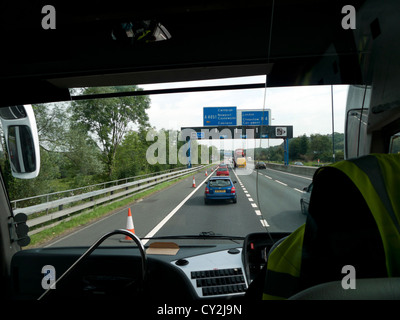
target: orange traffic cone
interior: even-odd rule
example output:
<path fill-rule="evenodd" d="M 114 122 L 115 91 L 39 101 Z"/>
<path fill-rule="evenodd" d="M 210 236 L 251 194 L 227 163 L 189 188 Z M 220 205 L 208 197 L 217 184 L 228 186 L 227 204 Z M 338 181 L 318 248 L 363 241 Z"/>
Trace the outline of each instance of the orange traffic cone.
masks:
<path fill-rule="evenodd" d="M 128 208 L 127 224 L 126 228 L 129 232 L 130 231 L 135 234 L 135 232 L 131 210 L 132 209 Z M 126 241 L 133 241 L 129 236 L 125 236 L 125 238 L 120 240 L 121 242 Z"/>
<path fill-rule="evenodd" d="M 194 189 L 196 186 L 195 182 L 195 178 L 193 175 L 193 179 L 192 186 Z"/>
<path fill-rule="evenodd" d="M 205 172 L 205 176 L 208 176 L 207 169 Z"/>

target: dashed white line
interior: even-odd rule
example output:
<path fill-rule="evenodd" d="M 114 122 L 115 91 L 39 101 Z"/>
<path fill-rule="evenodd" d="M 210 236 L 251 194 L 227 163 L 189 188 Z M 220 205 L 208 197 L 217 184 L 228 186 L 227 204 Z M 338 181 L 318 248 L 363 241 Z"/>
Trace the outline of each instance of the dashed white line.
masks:
<path fill-rule="evenodd" d="M 289 185 L 278 180 L 274 179 L 271 177 L 264 174 L 265 177 L 269 179 L 274 180 L 276 182 L 281 184 L 285 186 L 287 186 Z M 304 191 L 297 188 L 291 188 L 297 191 L 298 192 L 303 193 Z M 302 178 L 313 180 L 312 179 L 305 177 Z M 291 174 L 291 175 L 296 176 L 296 175 Z M 299 177 L 301 177 L 300 175 Z"/>
<path fill-rule="evenodd" d="M 288 175 L 294 176 L 305 179 L 310 180 L 312 180 L 312 177 L 308 177 L 304 176 L 291 173 L 282 171 L 269 168 L 268 170 L 269 170 L 277 172 Z"/>
<path fill-rule="evenodd" d="M 276 182 L 281 184 L 285 186 L 289 186 L 287 184 L 282 182 L 278 180 L 273 180 Z"/>
<path fill-rule="evenodd" d="M 260 221 L 263 226 L 265 227 L 269 227 L 269 225 L 265 219 L 261 219 Z"/>
<path fill-rule="evenodd" d="M 253 208 L 258 208 L 257 204 L 253 202 L 255 201 L 251 198 L 251 196 L 243 185 L 238 178 L 239 183 L 240 182 L 241 187 L 248 199 L 250 201 Z M 263 227 L 269 227 L 269 225 L 266 219 L 260 219 L 260 223 L 261 223 Z M 262 215 L 261 211 L 257 209 L 258 210 L 255 210 L 256 215 L 262 217 Z M 267 178 L 272 179 L 271 177 L 266 176 Z M 236 177 L 237 177 L 236 173 L 234 173 Z"/>

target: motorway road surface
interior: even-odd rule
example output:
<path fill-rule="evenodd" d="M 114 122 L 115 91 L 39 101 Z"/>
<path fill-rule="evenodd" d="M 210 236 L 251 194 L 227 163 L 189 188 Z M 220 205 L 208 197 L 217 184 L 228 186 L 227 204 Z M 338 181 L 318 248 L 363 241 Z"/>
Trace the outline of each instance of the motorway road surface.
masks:
<path fill-rule="evenodd" d="M 204 195 L 205 183 L 211 173 L 206 176 L 204 171 L 195 175 L 196 188 L 192 187 L 192 177 L 187 178 L 165 189 L 145 198 L 141 199 L 130 205 L 134 223 L 135 233 L 138 237 L 165 236 L 170 235 L 197 235 L 201 232 L 212 231 L 217 234 L 235 236 L 245 236 L 249 233 L 269 231 L 274 232 L 292 232 L 305 222 L 306 217 L 301 213 L 300 202 L 301 190 L 311 182 L 311 178 L 286 173 L 270 169 L 255 170 L 247 169 L 236 169 L 230 168 L 230 175 L 232 180 L 236 180 L 237 201 L 236 205 L 230 202 L 216 202 L 204 205 Z M 67 246 L 88 246 L 92 244 L 107 232 L 126 227 L 128 207 L 117 211 L 117 212 L 80 229 L 47 245 L 56 247 Z M 119 241 L 125 236 L 115 235 L 104 242 L 104 245 L 126 245 Z"/>

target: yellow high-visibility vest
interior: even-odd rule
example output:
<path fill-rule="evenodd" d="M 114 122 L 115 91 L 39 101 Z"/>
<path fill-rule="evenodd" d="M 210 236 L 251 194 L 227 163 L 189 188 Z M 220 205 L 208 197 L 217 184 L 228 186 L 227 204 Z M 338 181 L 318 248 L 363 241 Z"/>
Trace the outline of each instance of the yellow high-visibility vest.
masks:
<path fill-rule="evenodd" d="M 382 242 L 386 261 L 386 268 L 388 277 L 400 276 L 400 154 L 372 154 L 358 158 L 343 161 L 318 169 L 314 176 L 314 181 L 322 171 L 328 168 L 334 168 L 341 171 L 352 181 L 363 197 L 377 225 Z M 275 299 L 286 299 L 303 289 L 300 285 L 301 267 L 303 256 L 303 242 L 306 225 L 304 224 L 283 241 L 269 256 L 263 296 L 264 300 Z"/>

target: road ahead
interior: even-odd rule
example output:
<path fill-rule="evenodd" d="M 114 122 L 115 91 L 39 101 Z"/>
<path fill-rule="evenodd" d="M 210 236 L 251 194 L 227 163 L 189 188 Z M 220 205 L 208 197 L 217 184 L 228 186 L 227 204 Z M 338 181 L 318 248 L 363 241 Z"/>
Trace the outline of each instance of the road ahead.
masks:
<path fill-rule="evenodd" d="M 305 222 L 305 216 L 300 213 L 300 202 L 301 190 L 311 182 L 311 178 L 298 176 L 269 169 L 255 171 L 250 169 L 230 169 L 231 179 L 237 181 L 236 187 L 238 200 L 236 204 L 229 202 L 217 202 L 206 205 L 204 203 L 204 191 L 207 178 L 204 171 L 195 175 L 196 189 L 192 185 L 192 177 L 183 180 L 163 190 L 136 202 L 130 206 L 133 218 L 136 236 L 145 237 L 173 235 L 197 235 L 201 232 L 212 231 L 217 234 L 236 236 L 244 236 L 252 232 L 262 232 L 268 230 L 272 232 L 283 231 L 291 232 Z M 119 211 L 54 242 L 48 246 L 86 246 L 90 245 L 107 232 L 126 227 L 128 207 Z M 123 237 L 117 235 L 106 241 L 104 245 L 122 245 L 119 240 Z"/>

